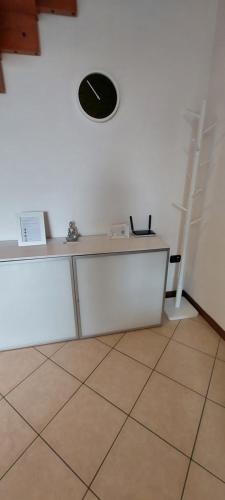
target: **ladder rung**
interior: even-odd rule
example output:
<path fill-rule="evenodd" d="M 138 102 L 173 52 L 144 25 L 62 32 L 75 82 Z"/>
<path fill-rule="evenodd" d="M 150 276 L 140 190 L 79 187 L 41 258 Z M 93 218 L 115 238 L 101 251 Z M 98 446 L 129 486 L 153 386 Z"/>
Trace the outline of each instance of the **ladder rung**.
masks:
<path fill-rule="evenodd" d="M 187 208 L 186 208 L 180 204 L 174 203 L 173 204 L 174 207 L 179 209 L 180 210 L 184 212 L 187 212 Z"/>
<path fill-rule="evenodd" d="M 193 219 L 190 224 L 193 225 L 201 221 L 202 219 L 202 217 L 198 217 L 200 218 Z"/>

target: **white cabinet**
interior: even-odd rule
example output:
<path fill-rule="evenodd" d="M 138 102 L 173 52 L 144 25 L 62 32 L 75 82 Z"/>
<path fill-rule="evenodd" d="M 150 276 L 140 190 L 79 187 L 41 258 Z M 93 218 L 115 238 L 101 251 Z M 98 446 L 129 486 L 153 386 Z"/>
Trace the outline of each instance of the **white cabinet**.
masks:
<path fill-rule="evenodd" d="M 75 338 L 77 336 L 74 309 L 73 291 L 70 258 L 48 258 L 46 259 L 39 259 L 4 262 L 0 263 L 0 349 L 8 349 Z"/>
<path fill-rule="evenodd" d="M 79 317 L 81 335 L 85 337 L 110 332 L 151 326 L 160 325 L 165 291 L 165 283 L 167 272 L 167 264 L 168 254 L 167 250 L 146 252 L 77 257 L 74 258 L 74 265 L 76 269 L 77 291 L 79 306 Z"/>
<path fill-rule="evenodd" d="M 64 238 L 49 239 L 46 245 L 26 247 L 19 247 L 17 242 L 0 242 L 0 350 L 29 346 L 103 334 L 119 331 L 142 328 L 160 324 L 163 307 L 169 250 L 168 246 L 158 237 L 134 237 L 119 239 L 111 239 L 105 235 L 80 237 L 78 242 L 65 244 Z"/>

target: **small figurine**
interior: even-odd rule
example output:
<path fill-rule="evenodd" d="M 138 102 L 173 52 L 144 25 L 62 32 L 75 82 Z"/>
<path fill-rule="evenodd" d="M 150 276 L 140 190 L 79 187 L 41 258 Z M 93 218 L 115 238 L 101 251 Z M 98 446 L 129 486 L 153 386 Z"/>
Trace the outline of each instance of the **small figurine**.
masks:
<path fill-rule="evenodd" d="M 77 227 L 74 221 L 70 221 L 69 224 L 68 231 L 66 239 L 67 242 L 73 242 L 78 240 L 79 234 Z"/>

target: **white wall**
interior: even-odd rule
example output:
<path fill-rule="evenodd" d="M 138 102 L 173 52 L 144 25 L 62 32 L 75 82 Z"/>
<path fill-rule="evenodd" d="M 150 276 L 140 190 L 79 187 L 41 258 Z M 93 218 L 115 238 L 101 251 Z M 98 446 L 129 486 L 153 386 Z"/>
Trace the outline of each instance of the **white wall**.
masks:
<path fill-rule="evenodd" d="M 97 233 L 106 232 L 110 223 L 125 221 L 131 213 L 139 226 L 146 225 L 149 211 L 153 216 L 153 227 L 170 244 L 172 252 L 177 251 L 177 240 L 180 221 L 180 216 L 171 205 L 172 201 L 182 199 L 186 160 L 184 149 L 189 143 L 190 130 L 182 115 L 185 106 L 197 109 L 207 90 L 210 58 L 215 25 L 217 0 L 105 0 L 81 0 L 79 4 L 79 14 L 78 19 L 44 15 L 39 19 L 42 57 L 4 55 L 4 68 L 8 94 L 0 96 L 0 167 L 1 171 L 0 198 L 0 239 L 16 239 L 16 213 L 25 210 L 44 210 L 48 212 L 52 236 L 64 236 L 69 219 L 75 219 L 82 233 Z M 100 69 L 111 74 L 120 86 L 121 104 L 118 112 L 112 120 L 103 124 L 97 124 L 90 121 L 81 114 L 76 104 L 76 91 L 82 76 L 90 71 Z M 167 288 L 172 288 L 173 267 Z"/>
<path fill-rule="evenodd" d="M 204 205 L 204 218 L 203 222 L 200 226 L 200 236 L 196 232 L 197 241 L 197 245 L 192 244 L 188 273 L 186 277 L 185 289 L 202 307 L 209 314 L 225 329 L 225 4 L 224 0 L 219 0 L 219 4 L 216 29 L 216 33 L 211 66 L 211 72 L 208 95 L 208 122 L 217 120 L 217 124 L 214 143 L 212 149 L 212 163 L 207 173 L 208 179 L 208 185 Z M 193 253 L 195 253 L 194 268 L 192 259 Z"/>

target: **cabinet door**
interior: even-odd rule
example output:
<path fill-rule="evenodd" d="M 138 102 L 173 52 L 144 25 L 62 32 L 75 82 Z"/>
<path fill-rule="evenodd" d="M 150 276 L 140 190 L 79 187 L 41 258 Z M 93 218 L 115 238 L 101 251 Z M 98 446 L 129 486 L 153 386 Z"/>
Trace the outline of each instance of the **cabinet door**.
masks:
<path fill-rule="evenodd" d="M 71 338 L 75 338 L 76 332 L 70 263 L 70 260 L 66 258 L 54 258 L 50 259 L 40 259 L 25 261 L 1 263 L 0 266 L 0 349 L 5 349 L 58 341 Z"/>
<path fill-rule="evenodd" d="M 92 336 L 98 334 L 149 326 L 160 324 L 163 304 L 165 280 L 167 267 L 167 251 L 131 254 L 80 257 L 76 257 L 77 279 L 77 285 L 79 298 L 80 318 L 82 336 Z"/>

